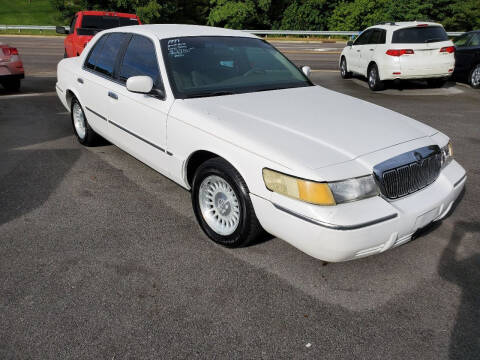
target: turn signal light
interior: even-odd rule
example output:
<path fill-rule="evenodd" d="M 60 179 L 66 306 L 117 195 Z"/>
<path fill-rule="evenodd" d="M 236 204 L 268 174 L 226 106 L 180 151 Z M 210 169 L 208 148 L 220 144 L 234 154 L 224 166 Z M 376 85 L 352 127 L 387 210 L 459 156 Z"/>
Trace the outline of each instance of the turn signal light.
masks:
<path fill-rule="evenodd" d="M 395 57 L 401 56 L 407 54 L 414 54 L 414 51 L 411 49 L 390 49 L 386 51 L 386 54 L 392 56 L 397 56 Z"/>
<path fill-rule="evenodd" d="M 13 55 L 17 55 L 19 54 L 17 49 L 15 48 L 6 48 L 6 47 L 2 49 L 4 54 L 4 55 L 8 56 Z"/>
<path fill-rule="evenodd" d="M 455 47 L 453 46 L 447 46 L 449 47 L 444 47 L 440 49 L 440 52 L 453 53 L 455 52 Z"/>

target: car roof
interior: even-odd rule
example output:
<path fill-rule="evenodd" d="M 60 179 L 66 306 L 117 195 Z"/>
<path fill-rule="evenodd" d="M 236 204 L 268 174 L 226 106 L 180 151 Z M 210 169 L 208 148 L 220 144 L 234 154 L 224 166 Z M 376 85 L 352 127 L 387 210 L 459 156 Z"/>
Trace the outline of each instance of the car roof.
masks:
<path fill-rule="evenodd" d="M 413 21 L 395 22 L 391 21 L 393 22 L 388 22 L 375 25 L 368 28 L 368 29 L 373 28 L 379 28 L 387 30 L 395 30 L 403 28 L 416 27 L 420 25 L 437 26 L 442 26 L 441 24 L 429 21 Z"/>
<path fill-rule="evenodd" d="M 197 25 L 171 24 L 148 24 L 146 25 L 135 25 L 115 28 L 107 30 L 109 32 L 129 32 L 153 36 L 159 39 L 163 39 L 179 37 L 202 36 L 215 36 L 238 37 L 258 38 L 258 37 L 249 33 L 237 30 Z"/>
<path fill-rule="evenodd" d="M 76 15 L 80 14 L 87 15 L 107 16 L 113 16 L 124 17 L 137 18 L 137 14 L 125 13 L 117 12 L 105 11 L 101 11 L 87 10 L 85 11 L 80 11 L 76 13 Z"/>

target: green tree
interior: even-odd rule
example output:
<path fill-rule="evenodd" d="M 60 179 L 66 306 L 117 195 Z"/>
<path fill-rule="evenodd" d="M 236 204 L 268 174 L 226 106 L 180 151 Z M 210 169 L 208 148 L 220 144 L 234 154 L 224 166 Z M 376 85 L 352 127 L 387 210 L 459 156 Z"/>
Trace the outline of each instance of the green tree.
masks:
<path fill-rule="evenodd" d="M 225 27 L 235 29 L 271 28 L 272 24 L 271 20 L 269 16 L 272 4 L 272 0 L 259 0 L 255 1 L 251 0 L 240 1 L 224 0 L 212 0 L 211 5 L 212 7 L 209 14 L 207 23 L 208 25 Z"/>
<path fill-rule="evenodd" d="M 281 23 L 281 29 L 298 30 L 323 30 L 327 29 L 328 16 L 330 15 L 331 2 L 327 0 L 306 0 L 302 1 L 297 1 L 293 2 L 285 9 Z"/>

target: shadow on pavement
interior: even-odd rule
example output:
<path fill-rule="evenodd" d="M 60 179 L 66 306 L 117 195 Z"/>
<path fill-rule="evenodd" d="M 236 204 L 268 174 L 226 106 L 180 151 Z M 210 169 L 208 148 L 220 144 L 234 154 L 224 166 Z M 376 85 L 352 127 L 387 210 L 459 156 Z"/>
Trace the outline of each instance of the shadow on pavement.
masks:
<path fill-rule="evenodd" d="M 16 166 L 7 174 L 0 178 L 0 196 L 1 202 L 0 221 L 0 225 L 23 215 L 42 205 L 56 188 L 79 157 L 81 153 L 80 149 L 64 149 L 60 150 L 24 150 L 12 152 L 7 156 L 16 158 Z"/>
<path fill-rule="evenodd" d="M 457 259 L 459 251 L 461 253 L 461 243 L 463 238 L 471 234 L 476 241 L 480 241 L 480 223 L 459 221 L 455 224 L 453 232 L 448 245 L 445 249 L 440 260 L 438 272 L 442 278 L 457 285 L 462 291 L 461 302 L 458 309 L 456 320 L 451 336 L 449 351 L 449 359 L 480 359 L 480 332 L 478 326 L 480 323 L 480 252 L 472 253 Z"/>

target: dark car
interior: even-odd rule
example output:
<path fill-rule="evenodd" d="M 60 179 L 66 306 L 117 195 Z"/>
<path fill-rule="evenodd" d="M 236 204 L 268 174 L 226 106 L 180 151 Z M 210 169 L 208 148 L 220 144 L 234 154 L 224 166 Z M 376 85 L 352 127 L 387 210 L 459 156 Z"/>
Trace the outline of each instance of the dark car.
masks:
<path fill-rule="evenodd" d="M 480 88 L 480 30 L 473 31 L 463 34 L 453 41 L 456 47 L 455 58 L 456 56 L 456 61 L 454 73 L 454 77 L 459 80 L 467 81 L 474 88 Z"/>

